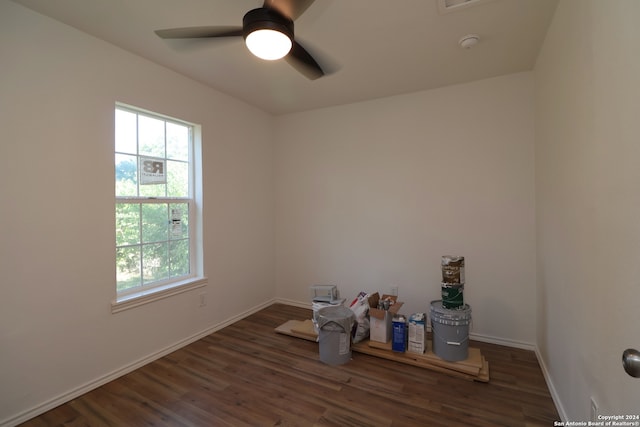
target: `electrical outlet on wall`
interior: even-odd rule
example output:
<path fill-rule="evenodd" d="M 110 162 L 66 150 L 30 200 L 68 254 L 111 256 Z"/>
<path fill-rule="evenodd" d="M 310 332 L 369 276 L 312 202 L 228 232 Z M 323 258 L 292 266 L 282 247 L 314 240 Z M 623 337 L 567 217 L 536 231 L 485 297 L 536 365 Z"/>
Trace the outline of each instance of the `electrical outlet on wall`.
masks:
<path fill-rule="evenodd" d="M 206 306 L 206 293 L 203 293 L 199 294 L 199 307 L 203 307 Z"/>

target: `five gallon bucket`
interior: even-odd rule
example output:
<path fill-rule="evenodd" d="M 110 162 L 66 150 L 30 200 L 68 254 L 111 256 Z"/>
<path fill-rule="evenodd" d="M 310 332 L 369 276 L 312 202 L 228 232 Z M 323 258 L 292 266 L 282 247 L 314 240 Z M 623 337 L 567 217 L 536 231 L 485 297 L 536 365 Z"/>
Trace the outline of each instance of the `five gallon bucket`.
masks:
<path fill-rule="evenodd" d="M 439 357 L 447 361 L 460 361 L 468 358 L 468 350 L 469 328 L 471 321 L 471 307 L 466 304 L 458 309 L 453 310 L 445 308 L 441 300 L 431 301 L 430 314 L 433 337 L 433 352 Z"/>
<path fill-rule="evenodd" d="M 319 342 L 319 350 L 320 360 L 325 363 L 331 365 L 338 365 L 347 363 L 351 358 L 351 332 L 355 319 L 354 313 L 350 309 L 343 306 L 322 307 L 318 312 Z"/>

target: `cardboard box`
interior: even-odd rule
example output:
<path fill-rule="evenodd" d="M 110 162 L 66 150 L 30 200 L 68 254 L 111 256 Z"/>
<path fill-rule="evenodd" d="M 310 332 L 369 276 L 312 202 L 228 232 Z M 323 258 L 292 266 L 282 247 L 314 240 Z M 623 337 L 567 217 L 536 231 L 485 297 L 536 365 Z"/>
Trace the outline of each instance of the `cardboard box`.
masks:
<path fill-rule="evenodd" d="M 409 316 L 408 327 L 408 347 L 407 351 L 412 353 L 423 354 L 426 349 L 426 313 L 416 313 Z"/>
<path fill-rule="evenodd" d="M 397 296 L 387 295 L 382 295 L 381 298 L 377 292 L 369 296 L 369 303 L 370 307 L 369 311 L 370 321 L 370 340 L 385 343 L 389 342 L 391 340 L 392 332 L 392 319 L 394 315 L 396 315 L 404 303 L 397 301 Z M 377 308 L 379 300 L 383 300 L 388 298 L 394 302 L 394 304 L 390 306 L 389 310 L 383 310 Z"/>

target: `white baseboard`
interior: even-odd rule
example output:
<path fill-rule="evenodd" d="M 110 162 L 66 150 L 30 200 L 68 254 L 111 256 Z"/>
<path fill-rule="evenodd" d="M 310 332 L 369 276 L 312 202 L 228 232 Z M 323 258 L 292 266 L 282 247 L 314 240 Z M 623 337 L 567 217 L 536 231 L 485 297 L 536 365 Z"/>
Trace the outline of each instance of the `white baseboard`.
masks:
<path fill-rule="evenodd" d="M 566 422 L 569 420 L 565 409 L 562 403 L 559 395 L 554 385 L 544 360 L 542 356 L 539 351 L 538 347 L 536 345 L 535 352 L 536 356 L 552 398 L 560 417 L 560 421 Z"/>
<path fill-rule="evenodd" d="M 198 340 L 236 322 L 269 306 L 278 301 L 272 299 L 265 302 L 216 324 L 160 350 L 155 352 L 102 376 L 61 394 L 34 407 L 4 420 L 0 421 L 0 427 L 8 427 L 15 426 L 58 406 L 76 398 L 160 358 Z"/>
<path fill-rule="evenodd" d="M 272 302 L 277 303 L 279 303 L 287 305 L 295 306 L 297 307 L 311 309 L 312 307 L 312 303 L 308 302 L 301 302 L 299 301 L 282 298 L 277 298 Z"/>
<path fill-rule="evenodd" d="M 535 351 L 536 347 L 535 344 L 516 340 L 500 338 L 492 336 L 481 334 L 473 333 L 469 334 L 470 339 L 482 342 L 510 347 L 532 351 Z"/>

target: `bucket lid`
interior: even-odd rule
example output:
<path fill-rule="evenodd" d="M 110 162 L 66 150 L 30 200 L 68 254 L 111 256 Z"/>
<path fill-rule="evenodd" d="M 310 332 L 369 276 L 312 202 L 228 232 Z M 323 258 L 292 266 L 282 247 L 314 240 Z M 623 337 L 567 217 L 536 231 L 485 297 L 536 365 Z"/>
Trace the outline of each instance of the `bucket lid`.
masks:
<path fill-rule="evenodd" d="M 345 302 L 345 298 L 341 299 L 334 300 L 330 302 L 326 302 L 316 301 L 312 302 L 312 309 L 316 311 L 326 307 L 339 306 L 343 305 L 344 301 Z"/>
<path fill-rule="evenodd" d="M 352 310 L 343 306 L 331 306 L 322 308 L 318 312 L 318 327 L 321 328 L 329 323 L 334 323 L 341 326 L 344 331 L 350 331 L 355 320 L 355 316 Z"/>
<path fill-rule="evenodd" d="M 455 322 L 458 321 L 467 321 L 471 319 L 471 307 L 467 304 L 465 304 L 459 308 L 455 309 L 448 309 L 443 307 L 442 300 L 436 300 L 431 302 L 430 311 L 432 318 L 436 318 L 439 320 L 443 320 Z"/>

